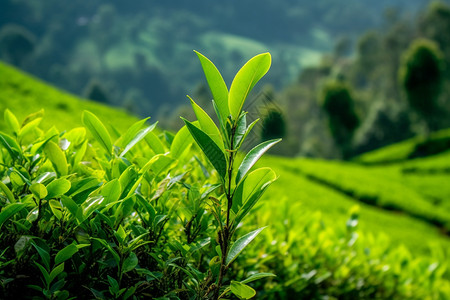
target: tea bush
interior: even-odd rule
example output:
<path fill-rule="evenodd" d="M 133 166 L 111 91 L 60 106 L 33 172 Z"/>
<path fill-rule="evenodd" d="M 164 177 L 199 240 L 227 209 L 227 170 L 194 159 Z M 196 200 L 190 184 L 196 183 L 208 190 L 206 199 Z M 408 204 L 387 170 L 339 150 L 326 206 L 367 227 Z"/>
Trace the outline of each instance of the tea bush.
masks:
<path fill-rule="evenodd" d="M 186 125 L 175 134 L 167 132 L 156 133 L 156 123 L 149 125 L 147 119 L 137 121 L 124 132 L 107 129 L 97 116 L 86 110 L 82 116 L 83 126 L 60 132 L 54 127 L 44 130 L 40 126 L 42 114 L 32 114 L 20 122 L 11 111 L 5 109 L 6 132 L 0 132 L 0 298 L 11 299 L 145 299 L 249 299 L 257 295 L 258 299 L 387 297 L 392 298 L 444 298 L 450 293 L 445 252 L 440 253 L 437 247 L 431 258 L 414 258 L 405 248 L 392 248 L 386 239 L 360 234 L 356 229 L 358 214 L 353 210 L 346 227 L 326 227 L 319 216 L 302 211 L 293 200 L 270 199 L 256 203 L 277 177 L 274 171 L 266 167 L 253 168 L 260 157 L 280 140 L 266 141 L 243 155 L 237 153 L 256 121 L 248 125 L 242 107 L 249 92 L 270 67 L 270 54 L 262 54 L 251 59 L 237 74 L 229 90 L 215 66 L 204 56 L 197 52 L 214 98 L 213 104 L 219 126 L 191 99 L 197 121 L 193 122 L 183 119 Z"/>

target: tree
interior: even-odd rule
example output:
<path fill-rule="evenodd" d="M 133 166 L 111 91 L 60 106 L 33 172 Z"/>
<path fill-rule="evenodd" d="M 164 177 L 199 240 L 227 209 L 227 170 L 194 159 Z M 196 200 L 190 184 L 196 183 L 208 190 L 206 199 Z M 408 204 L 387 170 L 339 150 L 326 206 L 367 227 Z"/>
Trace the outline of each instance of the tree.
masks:
<path fill-rule="evenodd" d="M 286 133 L 286 122 L 283 113 L 278 109 L 274 106 L 266 107 L 266 111 L 262 119 L 262 124 L 261 137 L 262 141 L 270 140 L 272 139 L 285 137 Z"/>
<path fill-rule="evenodd" d="M 109 104 L 110 102 L 109 98 L 107 95 L 107 93 L 103 87 L 100 82 L 95 79 L 92 79 L 89 83 L 85 89 L 84 93 L 83 93 L 85 98 L 96 101 L 102 103 Z"/>
<path fill-rule="evenodd" d="M 17 25 L 13 24 L 9 24 L 2 27 L 0 31 L 0 57 L 6 61 L 16 65 L 20 66 L 23 62 L 33 51 L 35 47 L 35 41 L 36 39 L 34 35 L 24 27 Z"/>
<path fill-rule="evenodd" d="M 349 86 L 344 82 L 336 80 L 331 80 L 325 84 L 322 90 L 322 99 L 321 103 L 324 110 L 327 114 L 329 118 L 329 128 L 336 142 L 336 144 L 341 146 L 345 157 L 348 153 L 348 148 L 354 132 L 360 122 L 358 117 L 354 109 L 354 100 Z"/>
<path fill-rule="evenodd" d="M 443 55 L 438 46 L 435 42 L 425 39 L 416 39 L 410 46 L 403 55 L 401 65 L 399 69 L 399 81 L 405 92 L 409 103 L 412 108 L 427 121 L 429 129 L 434 129 L 430 118 L 436 110 L 439 96 L 441 92 L 444 76 L 444 60 Z"/>

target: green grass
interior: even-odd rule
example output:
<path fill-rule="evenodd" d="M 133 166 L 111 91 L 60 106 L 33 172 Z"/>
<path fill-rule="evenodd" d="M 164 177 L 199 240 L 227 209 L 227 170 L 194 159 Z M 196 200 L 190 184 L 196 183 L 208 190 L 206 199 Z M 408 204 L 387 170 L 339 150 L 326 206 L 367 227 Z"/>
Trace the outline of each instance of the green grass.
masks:
<path fill-rule="evenodd" d="M 0 111 L 2 115 L 0 118 L 0 128 L 4 128 L 3 111 L 7 108 L 11 110 L 18 118 L 20 122 L 28 115 L 36 112 L 45 107 L 45 117 L 42 122 L 41 127 L 45 129 L 55 126 L 61 131 L 76 127 L 81 125 L 81 114 L 83 110 L 88 110 L 93 112 L 106 123 L 112 125 L 120 131 L 125 131 L 130 125 L 134 123 L 137 119 L 118 109 L 109 107 L 90 101 L 81 99 L 50 86 L 10 66 L 0 62 Z"/>

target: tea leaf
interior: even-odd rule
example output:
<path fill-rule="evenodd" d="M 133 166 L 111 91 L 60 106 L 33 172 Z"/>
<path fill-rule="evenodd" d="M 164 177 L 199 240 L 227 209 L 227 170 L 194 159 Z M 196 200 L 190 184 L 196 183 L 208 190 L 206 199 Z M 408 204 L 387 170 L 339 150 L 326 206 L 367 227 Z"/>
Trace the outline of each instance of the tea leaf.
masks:
<path fill-rule="evenodd" d="M 240 114 L 246 98 L 257 82 L 266 74 L 270 67 L 271 63 L 271 55 L 268 53 L 264 53 L 254 57 L 247 62 L 238 72 L 232 82 L 229 93 L 228 104 L 233 120 L 237 121 Z"/>
<path fill-rule="evenodd" d="M 150 132 L 145 136 L 145 140 L 149 147 L 157 154 L 162 154 L 166 151 L 164 146 L 160 139 L 152 132 Z"/>
<path fill-rule="evenodd" d="M 20 141 L 22 139 L 33 130 L 36 129 L 42 120 L 42 118 L 36 118 L 36 119 L 28 123 L 20 129 L 18 136 Z"/>
<path fill-rule="evenodd" d="M 125 260 L 123 264 L 123 271 L 124 273 L 128 272 L 132 270 L 136 267 L 138 263 L 138 259 L 135 253 L 133 252 L 130 253 L 130 254 Z"/>
<path fill-rule="evenodd" d="M 118 253 L 104 240 L 99 238 L 92 238 L 92 239 L 96 240 L 102 244 L 112 255 L 117 265 L 118 267 L 120 263 L 120 257 Z"/>
<path fill-rule="evenodd" d="M 44 249 L 36 244 L 33 240 L 32 243 L 32 244 L 34 248 L 35 248 L 42 260 L 46 268 L 46 269 L 50 269 L 50 256 L 49 252 Z"/>
<path fill-rule="evenodd" d="M 8 187 L 0 180 L 0 188 L 3 192 L 10 203 L 15 203 L 16 201 L 15 197 L 14 196 Z"/>
<path fill-rule="evenodd" d="M 71 184 L 68 180 L 63 178 L 59 178 L 49 183 L 46 188 L 48 192 L 46 199 L 50 199 L 58 197 L 64 194 L 70 190 Z"/>
<path fill-rule="evenodd" d="M 218 173 L 221 178 L 225 178 L 226 172 L 227 163 L 224 155 L 220 148 L 216 144 L 206 133 L 188 121 L 186 119 L 182 118 L 190 132 L 199 146 L 215 169 L 216 169 Z"/>
<path fill-rule="evenodd" d="M 78 247 L 74 244 L 70 244 L 61 250 L 56 254 L 55 261 L 55 265 L 57 265 L 71 258 L 74 254 L 78 252 Z"/>
<path fill-rule="evenodd" d="M 236 227 L 239 223 L 257 202 L 269 185 L 276 180 L 276 174 L 272 169 L 268 168 L 260 168 L 248 174 L 248 175 L 237 187 L 233 197 L 232 209 L 236 216 L 233 222 Z"/>
<path fill-rule="evenodd" d="M 256 295 L 256 291 L 254 289 L 247 285 L 243 283 L 235 281 L 231 281 L 231 283 L 230 288 L 232 293 L 237 296 L 241 299 L 250 299 Z"/>
<path fill-rule="evenodd" d="M 117 145 L 123 148 L 132 141 L 141 129 L 144 124 L 151 118 L 149 117 L 145 118 L 136 122 L 128 128 L 127 132 L 120 138 L 120 142 L 116 142 Z"/>
<path fill-rule="evenodd" d="M 122 190 L 120 182 L 118 179 L 114 179 L 103 186 L 101 192 L 99 193 L 104 196 L 108 203 L 110 203 L 118 201 L 122 192 Z"/>
<path fill-rule="evenodd" d="M 64 271 L 64 263 L 62 263 L 54 267 L 49 276 L 48 283 L 46 284 L 50 285 L 50 284 L 58 275 Z"/>
<path fill-rule="evenodd" d="M 188 96 L 191 102 L 192 107 L 200 125 L 200 127 L 217 145 L 223 152 L 224 148 L 224 147 L 221 135 L 219 129 L 218 129 L 213 121 L 205 111 L 199 106 Z"/>
<path fill-rule="evenodd" d="M 6 134 L 0 132 L 0 142 L 6 149 L 13 160 L 17 159 L 20 157 L 21 153 L 21 149 L 20 147 L 15 140 Z"/>
<path fill-rule="evenodd" d="M 30 190 L 37 199 L 44 199 L 48 194 L 48 192 L 46 188 L 43 184 L 39 183 L 35 183 L 30 186 Z"/>
<path fill-rule="evenodd" d="M 243 250 L 265 227 L 262 227 L 247 234 L 243 236 L 237 240 L 235 242 L 230 249 L 228 254 L 226 258 L 226 265 L 229 266 L 237 257 Z"/>
<path fill-rule="evenodd" d="M 144 129 L 140 130 L 126 146 L 124 150 L 122 152 L 119 157 L 123 157 L 127 152 L 139 142 L 143 139 L 145 138 L 145 136 L 155 128 L 157 124 L 157 122 L 153 124 Z"/>
<path fill-rule="evenodd" d="M 1 210 L 0 215 L 0 228 L 1 228 L 5 221 L 26 207 L 26 204 L 22 203 L 13 203 L 9 205 L 8 205 Z"/>
<path fill-rule="evenodd" d="M 112 150 L 112 145 L 111 138 L 106 128 L 100 120 L 92 113 L 88 111 L 83 111 L 82 118 L 82 123 L 87 127 L 94 137 L 106 151 L 110 155 Z"/>
<path fill-rule="evenodd" d="M 5 109 L 4 114 L 4 119 L 6 123 L 11 130 L 15 135 L 17 135 L 20 129 L 20 126 L 18 121 L 16 117 L 9 109 Z"/>
<path fill-rule="evenodd" d="M 271 273 L 257 273 L 252 275 L 246 279 L 240 282 L 243 283 L 247 283 L 258 280 L 263 278 L 270 277 L 276 277 L 276 275 Z"/>
<path fill-rule="evenodd" d="M 243 160 L 238 170 L 236 177 L 236 184 L 238 184 L 251 168 L 259 159 L 263 154 L 273 146 L 279 142 L 281 141 L 281 139 L 278 139 L 274 140 L 270 140 L 262 143 L 255 147 L 247 153 L 247 154 Z"/>
<path fill-rule="evenodd" d="M 63 176 L 67 175 L 68 171 L 68 167 L 66 157 L 64 153 L 57 144 L 52 141 L 48 141 L 44 147 L 44 150 L 48 158 L 51 162 L 55 170 L 58 174 L 58 175 Z"/>
<path fill-rule="evenodd" d="M 50 205 L 51 210 L 57 219 L 61 219 L 62 217 L 62 207 L 59 201 L 54 200 L 50 200 L 49 203 L 49 207 Z"/>
<path fill-rule="evenodd" d="M 170 148 L 170 150 L 172 157 L 178 158 L 189 148 L 193 141 L 192 137 L 188 130 L 186 126 L 183 126 L 177 133 L 175 136 Z"/>
<path fill-rule="evenodd" d="M 217 106 L 221 116 L 223 120 L 226 120 L 230 114 L 229 106 L 228 101 L 228 90 L 226 85 L 220 73 L 214 64 L 210 60 L 200 53 L 196 51 L 194 51 L 197 55 L 200 61 L 206 78 L 215 102 Z"/>

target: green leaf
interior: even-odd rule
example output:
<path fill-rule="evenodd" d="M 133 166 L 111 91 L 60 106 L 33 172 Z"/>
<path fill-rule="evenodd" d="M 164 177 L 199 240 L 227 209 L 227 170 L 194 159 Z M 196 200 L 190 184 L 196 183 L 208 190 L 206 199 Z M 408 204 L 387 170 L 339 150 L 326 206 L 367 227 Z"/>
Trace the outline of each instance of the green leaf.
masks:
<path fill-rule="evenodd" d="M 20 147 L 14 139 L 8 135 L 1 132 L 0 133 L 0 142 L 6 149 L 10 155 L 13 160 L 17 159 L 20 157 L 21 153 L 21 149 Z"/>
<path fill-rule="evenodd" d="M 234 137 L 233 146 L 235 150 L 239 149 L 239 147 L 242 143 L 242 141 L 247 130 L 246 113 L 241 113 L 241 115 L 238 120 Z"/>
<path fill-rule="evenodd" d="M 182 118 L 190 132 L 199 146 L 215 169 L 216 169 L 218 173 L 221 178 L 225 178 L 227 165 L 226 159 L 224 154 L 220 148 L 215 143 L 206 133 L 188 121 L 186 119 Z"/>
<path fill-rule="evenodd" d="M 150 132 L 145 136 L 145 140 L 149 147 L 157 154 L 162 154 L 166 151 L 164 146 L 160 139 L 152 132 Z"/>
<path fill-rule="evenodd" d="M 91 197 L 89 198 L 82 204 L 83 214 L 86 219 L 97 209 L 100 209 L 106 205 L 106 202 L 103 196 L 97 196 L 95 197 Z"/>
<path fill-rule="evenodd" d="M 247 173 L 251 168 L 259 159 L 263 154 L 273 146 L 282 140 L 280 139 L 276 139 L 274 140 L 270 140 L 262 143 L 250 150 L 243 160 L 238 170 L 236 177 L 236 184 L 237 184 L 244 178 Z"/>
<path fill-rule="evenodd" d="M 26 207 L 26 204 L 20 203 L 13 203 L 9 205 L 8 205 L 1 210 L 0 215 L 0 228 L 1 228 L 5 221 Z"/>
<path fill-rule="evenodd" d="M 61 219 L 62 217 L 62 207 L 59 201 L 54 200 L 50 200 L 49 203 L 49 205 L 53 213 L 57 219 Z"/>
<path fill-rule="evenodd" d="M 200 127 L 219 147 L 222 151 L 224 150 L 224 146 L 223 142 L 222 137 L 219 130 L 216 126 L 212 119 L 209 116 L 202 108 L 195 103 L 195 101 L 188 96 L 191 102 L 192 107 L 200 125 Z"/>
<path fill-rule="evenodd" d="M 51 162 L 55 170 L 60 176 L 64 176 L 68 174 L 68 167 L 66 157 L 64 153 L 57 144 L 52 141 L 48 141 L 45 146 L 44 150 L 48 158 Z"/>
<path fill-rule="evenodd" d="M 251 123 L 247 128 L 244 134 L 237 144 L 235 145 L 235 149 L 239 149 L 241 146 L 243 142 L 246 138 L 252 129 L 259 120 L 260 119 L 257 119 Z M 239 127 L 239 124 L 238 125 Z"/>
<path fill-rule="evenodd" d="M 239 184 L 235 191 L 233 198 L 232 209 L 236 216 L 233 222 L 236 227 L 239 223 L 257 202 L 269 185 L 276 180 L 276 174 L 272 169 L 268 168 L 260 168 L 248 174 L 246 178 Z"/>
<path fill-rule="evenodd" d="M 103 186 L 101 190 L 100 194 L 104 196 L 104 197 L 107 201 L 107 203 L 112 203 L 118 201 L 122 192 L 122 188 L 119 179 L 115 179 L 111 181 L 110 181 Z"/>
<path fill-rule="evenodd" d="M 242 251 L 265 227 L 262 227 L 247 234 L 238 239 L 232 246 L 230 249 L 228 254 L 226 258 L 226 265 L 229 266 L 231 262 L 233 262 Z"/>
<path fill-rule="evenodd" d="M 122 224 L 121 226 L 120 224 L 118 229 L 114 234 L 118 240 L 120 244 L 123 244 L 125 239 L 127 236 L 127 235 L 123 227 L 122 228 Z"/>
<path fill-rule="evenodd" d="M 268 53 L 264 53 L 254 57 L 247 62 L 238 72 L 232 82 L 229 93 L 228 104 L 233 120 L 237 121 L 243 107 L 245 100 L 250 92 L 258 81 L 266 74 L 270 67 L 271 63 L 271 55 Z"/>
<path fill-rule="evenodd" d="M 277 276 L 271 273 L 257 273 L 252 275 L 246 279 L 240 282 L 243 283 L 247 283 L 255 281 L 263 278 L 270 277 L 275 277 Z"/>
<path fill-rule="evenodd" d="M 70 190 L 71 185 L 70 181 L 67 180 L 63 178 L 59 178 L 49 183 L 46 188 L 48 192 L 46 199 L 50 199 L 58 197 L 64 194 Z"/>
<path fill-rule="evenodd" d="M 173 158 L 166 155 L 162 155 L 161 154 L 154 156 L 149 162 L 149 170 L 156 176 L 157 176 L 162 172 L 167 169 L 171 168 L 176 160 Z M 145 165 L 143 169 L 146 169 Z"/>
<path fill-rule="evenodd" d="M 83 111 L 82 118 L 82 123 L 87 127 L 94 137 L 107 152 L 110 155 L 112 150 L 112 145 L 111 138 L 106 128 L 100 120 L 92 113 L 88 111 Z"/>
<path fill-rule="evenodd" d="M 72 200 L 72 198 L 66 196 L 62 196 L 61 199 L 61 201 L 64 207 L 66 207 L 73 216 L 76 217 L 77 215 L 78 210 L 79 206 L 77 205 L 75 201 Z"/>
<path fill-rule="evenodd" d="M 42 276 L 43 275 L 45 282 L 45 283 L 47 286 L 50 285 L 51 282 L 49 278 L 50 278 L 50 276 L 48 272 L 45 268 L 45 267 L 40 264 L 36 262 L 34 262 L 37 267 L 38 267 L 41 272 Z"/>
<path fill-rule="evenodd" d="M 124 273 L 128 272 L 132 270 L 136 267 L 138 263 L 138 259 L 135 253 L 133 252 L 130 253 L 130 254 L 125 260 L 123 264 L 123 271 Z"/>
<path fill-rule="evenodd" d="M 77 146 L 81 144 L 85 141 L 86 135 L 86 129 L 83 127 L 78 127 L 71 129 L 71 130 L 64 134 L 64 136 L 72 145 Z"/>
<path fill-rule="evenodd" d="M 170 150 L 172 157 L 177 158 L 178 158 L 189 148 L 193 141 L 192 137 L 187 127 L 183 126 L 176 134 L 171 145 Z"/>
<path fill-rule="evenodd" d="M 108 281 L 112 289 L 115 293 L 119 291 L 119 285 L 117 281 L 118 280 L 116 280 L 108 275 L 107 274 Z"/>
<path fill-rule="evenodd" d="M 228 90 L 226 85 L 220 73 L 214 64 L 210 60 L 200 53 L 196 51 L 194 51 L 197 55 L 200 61 L 206 78 L 215 102 L 217 106 L 221 116 L 223 120 L 226 120 L 230 114 L 228 102 Z"/>
<path fill-rule="evenodd" d="M 117 145 L 123 148 L 133 140 L 135 136 L 136 136 L 143 126 L 150 118 L 151 117 L 147 117 L 147 118 L 140 120 L 136 122 L 128 128 L 127 132 L 120 138 L 120 142 L 116 142 L 116 146 Z"/>
<path fill-rule="evenodd" d="M 108 244 L 105 240 L 97 238 L 91 238 L 95 240 L 96 240 L 102 244 L 112 255 L 117 265 L 118 267 L 120 263 L 120 257 L 118 253 Z"/>
<path fill-rule="evenodd" d="M 48 194 L 48 192 L 46 188 L 43 184 L 39 183 L 35 183 L 30 186 L 30 190 L 37 199 L 44 199 Z"/>
<path fill-rule="evenodd" d="M 64 271 L 64 263 L 62 263 L 57 266 L 53 268 L 53 269 L 50 273 L 48 283 L 48 285 L 61 273 Z"/>
<path fill-rule="evenodd" d="M 249 299 L 253 298 L 256 294 L 256 292 L 254 289 L 247 285 L 243 283 L 236 281 L 231 281 L 231 283 L 230 288 L 232 293 L 241 299 Z"/>
<path fill-rule="evenodd" d="M 6 123 L 13 133 L 17 135 L 20 129 L 20 126 L 18 121 L 16 117 L 9 109 L 5 109 L 4 116 L 5 123 Z"/>
<path fill-rule="evenodd" d="M 37 118 L 32 121 L 28 123 L 20 129 L 18 136 L 20 140 L 21 139 L 22 139 L 28 134 L 35 129 L 39 125 L 42 120 L 42 118 Z"/>
<path fill-rule="evenodd" d="M 15 197 L 14 196 L 8 187 L 0 180 L 0 188 L 3 192 L 10 203 L 15 203 L 16 201 Z"/>
<path fill-rule="evenodd" d="M 78 252 L 78 247 L 74 244 L 70 244 L 58 252 L 55 258 L 55 265 L 57 265 L 71 258 L 74 254 Z"/>
<path fill-rule="evenodd" d="M 50 256 L 49 252 L 44 249 L 41 247 L 37 245 L 36 245 L 34 241 L 31 242 L 34 247 L 40 256 L 43 262 L 45 267 L 47 270 L 50 269 Z"/>
<path fill-rule="evenodd" d="M 139 131 L 134 137 L 125 147 L 125 148 L 120 155 L 120 157 L 122 157 L 133 147 L 139 142 L 143 139 L 145 138 L 145 136 L 155 128 L 157 124 L 157 122 L 146 128 Z"/>

